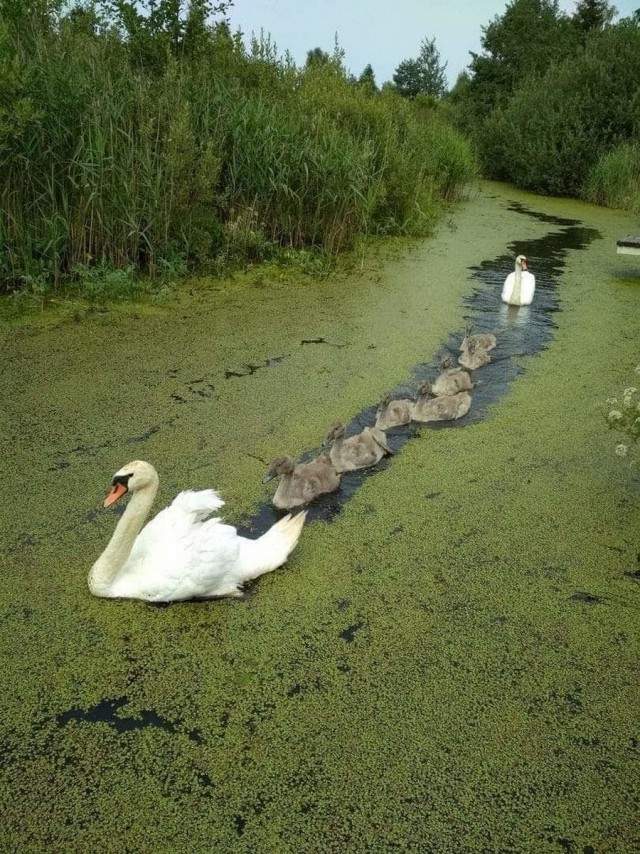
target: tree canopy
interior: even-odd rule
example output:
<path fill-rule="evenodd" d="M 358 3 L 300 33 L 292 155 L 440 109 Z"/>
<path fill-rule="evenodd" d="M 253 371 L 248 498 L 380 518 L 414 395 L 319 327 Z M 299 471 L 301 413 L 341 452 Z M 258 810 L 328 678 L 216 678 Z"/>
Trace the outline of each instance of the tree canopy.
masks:
<path fill-rule="evenodd" d="M 330 55 L 319 47 L 316 47 L 307 51 L 305 66 L 307 68 L 315 67 L 326 64 L 330 61 Z"/>
<path fill-rule="evenodd" d="M 480 54 L 471 53 L 470 69 L 472 78 L 471 93 L 479 114 L 484 114 L 503 97 L 511 93 L 519 83 L 529 76 L 543 73 L 552 61 L 565 57 L 570 51 L 573 33 L 569 19 L 560 12 L 557 0 L 514 0 L 501 17 L 496 16 L 483 30 L 481 42 L 484 51 Z"/>
<path fill-rule="evenodd" d="M 640 134 L 640 26 L 633 16 L 613 24 L 616 11 L 607 0 L 580 0 L 572 17 L 561 11 L 557 0 L 512 0 L 502 16 L 496 17 L 483 29 L 481 54 L 472 54 L 468 77 L 461 74 L 449 98 L 450 108 L 460 127 L 473 138 L 489 176 L 514 181 L 523 187 L 560 194 L 580 195 L 589 174 L 601 158 L 618 146 L 635 141 Z"/>
<path fill-rule="evenodd" d="M 435 44 L 435 39 L 426 38 L 422 41 L 419 56 L 415 59 L 408 59 L 401 62 L 396 69 L 393 79 L 399 93 L 405 97 L 414 98 L 422 94 L 431 95 L 437 98 L 442 97 L 446 90 L 446 81 L 445 72 L 447 63 L 441 64 L 440 55 Z"/>
<path fill-rule="evenodd" d="M 372 93 L 378 92 L 378 88 L 376 84 L 374 72 L 371 64 L 367 64 L 363 70 L 357 82 L 361 86 Z"/>
<path fill-rule="evenodd" d="M 616 9 L 605 0 L 580 0 L 577 6 L 574 16 L 574 21 L 576 25 L 582 32 L 587 33 L 596 30 L 602 30 L 606 25 L 611 23 L 616 13 Z"/>

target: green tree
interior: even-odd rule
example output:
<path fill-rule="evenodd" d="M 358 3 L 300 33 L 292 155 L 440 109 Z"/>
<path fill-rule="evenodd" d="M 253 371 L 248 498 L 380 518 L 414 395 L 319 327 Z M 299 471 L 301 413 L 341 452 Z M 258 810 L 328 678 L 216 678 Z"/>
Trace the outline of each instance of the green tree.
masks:
<path fill-rule="evenodd" d="M 475 130 L 474 125 L 475 117 L 473 111 L 470 107 L 471 103 L 470 97 L 471 81 L 471 77 L 467 71 L 462 71 L 458 76 L 454 85 L 447 95 L 445 107 L 448 116 L 451 122 L 461 131 L 471 137 L 475 137 Z"/>
<path fill-rule="evenodd" d="M 371 64 L 367 64 L 358 79 L 358 84 L 367 91 L 374 93 L 378 91 L 378 88 L 376 84 L 374 72 Z"/>
<path fill-rule="evenodd" d="M 640 28 L 627 20 L 589 36 L 584 48 L 562 62 L 552 64 L 545 75 L 522 84 L 505 104 L 495 109 L 482 129 L 481 146 L 485 163 L 493 176 L 511 180 L 527 188 L 560 195 L 579 195 L 590 171 L 603 155 L 622 143 L 635 141 L 640 135 Z"/>
<path fill-rule="evenodd" d="M 467 96 L 471 83 L 471 78 L 467 71 L 461 71 L 458 76 L 455 83 L 448 96 L 450 101 L 454 103 L 464 101 Z"/>
<path fill-rule="evenodd" d="M 528 77 L 542 75 L 553 61 L 562 59 L 569 55 L 576 44 L 575 28 L 567 17 L 560 13 L 557 0 L 512 0 L 502 17 L 496 16 L 490 24 L 483 28 L 482 42 L 483 54 L 472 53 L 470 67 L 472 80 L 469 90 L 469 96 L 478 115 L 484 116 L 500 101 L 509 96 L 520 83 Z"/>
<path fill-rule="evenodd" d="M 201 52 L 209 41 L 208 22 L 215 15 L 225 14 L 234 0 L 153 0 L 146 3 L 139 3 L 134 0 L 102 0 L 101 5 L 105 17 L 114 21 L 126 38 L 132 57 L 138 65 L 159 72 L 164 70 L 169 56 L 193 56 Z"/>
<path fill-rule="evenodd" d="M 101 23 L 100 18 L 94 6 L 82 5 L 78 3 L 71 7 L 62 20 L 62 25 L 70 27 L 77 33 L 83 33 L 90 36 L 96 36 Z"/>
<path fill-rule="evenodd" d="M 404 97 L 413 98 L 421 91 L 420 86 L 420 69 L 417 60 L 411 59 L 401 61 L 393 75 L 393 79 L 398 93 Z"/>
<path fill-rule="evenodd" d="M 305 64 L 305 68 L 310 68 L 320 66 L 328 63 L 331 59 L 330 55 L 319 47 L 316 47 L 308 51 Z"/>
<path fill-rule="evenodd" d="M 439 52 L 435 45 L 435 39 L 425 38 L 422 42 L 418 58 L 405 60 L 399 64 L 393 76 L 398 91 L 403 97 L 414 98 L 420 94 L 431 95 L 437 98 L 442 97 L 446 90 L 446 81 L 445 72 L 447 63 L 441 64 Z"/>
<path fill-rule="evenodd" d="M 587 33 L 597 30 L 602 30 L 606 25 L 611 23 L 616 14 L 616 9 L 605 0 L 580 0 L 573 17 L 574 22 L 583 33 Z"/>

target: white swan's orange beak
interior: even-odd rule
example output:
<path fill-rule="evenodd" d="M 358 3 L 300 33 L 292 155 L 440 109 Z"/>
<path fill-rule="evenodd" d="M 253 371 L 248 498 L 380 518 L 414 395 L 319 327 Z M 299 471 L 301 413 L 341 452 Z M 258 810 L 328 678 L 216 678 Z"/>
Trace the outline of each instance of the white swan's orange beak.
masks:
<path fill-rule="evenodd" d="M 521 264 L 522 271 L 523 270 L 527 270 L 527 259 L 525 258 L 523 258 Z"/>
<path fill-rule="evenodd" d="M 126 486 L 121 483 L 116 483 L 112 488 L 112 489 L 104 500 L 103 505 L 106 508 L 110 506 L 114 503 L 120 498 L 128 491 Z"/>

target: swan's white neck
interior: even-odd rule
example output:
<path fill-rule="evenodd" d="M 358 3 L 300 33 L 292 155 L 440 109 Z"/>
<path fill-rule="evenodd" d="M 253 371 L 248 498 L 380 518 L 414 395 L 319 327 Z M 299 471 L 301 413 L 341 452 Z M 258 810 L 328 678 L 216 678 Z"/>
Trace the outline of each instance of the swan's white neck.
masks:
<path fill-rule="evenodd" d="M 108 596 L 110 588 L 128 559 L 135 541 L 147 517 L 157 493 L 158 483 L 156 482 L 137 490 L 133 493 L 126 509 L 118 523 L 109 543 L 90 571 L 88 581 L 90 592 L 97 596 Z"/>
<path fill-rule="evenodd" d="M 515 279 L 510 301 L 510 304 L 515 305 L 519 305 L 521 300 L 522 280 L 522 269 L 520 264 L 516 262 L 515 269 Z"/>

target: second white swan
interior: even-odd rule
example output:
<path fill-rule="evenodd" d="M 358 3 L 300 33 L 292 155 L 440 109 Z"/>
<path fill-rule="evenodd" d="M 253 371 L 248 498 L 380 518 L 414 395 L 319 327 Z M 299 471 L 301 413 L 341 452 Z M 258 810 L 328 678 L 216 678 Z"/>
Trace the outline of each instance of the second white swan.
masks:
<path fill-rule="evenodd" d="M 532 303 L 535 291 L 535 276 L 528 271 L 526 257 L 522 255 L 518 255 L 515 261 L 515 271 L 508 275 L 503 286 L 501 298 L 504 303 L 517 306 L 524 305 L 529 305 Z"/>

